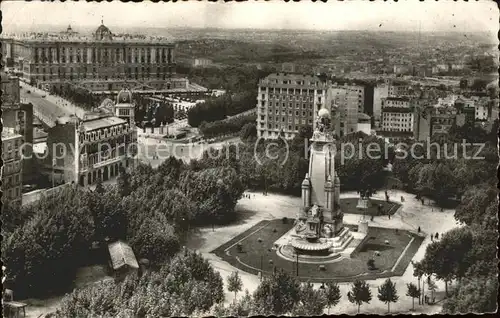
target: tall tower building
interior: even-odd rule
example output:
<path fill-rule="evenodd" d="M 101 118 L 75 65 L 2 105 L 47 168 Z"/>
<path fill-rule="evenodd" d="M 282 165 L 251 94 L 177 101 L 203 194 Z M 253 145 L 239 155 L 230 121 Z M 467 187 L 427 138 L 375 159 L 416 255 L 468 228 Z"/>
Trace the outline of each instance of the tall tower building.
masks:
<path fill-rule="evenodd" d="M 117 95 L 116 103 L 114 106 L 114 110 L 113 112 L 115 116 L 126 120 L 129 125 L 135 125 L 135 115 L 134 113 L 135 107 L 132 101 L 132 94 L 130 90 L 126 89 L 120 91 Z"/>

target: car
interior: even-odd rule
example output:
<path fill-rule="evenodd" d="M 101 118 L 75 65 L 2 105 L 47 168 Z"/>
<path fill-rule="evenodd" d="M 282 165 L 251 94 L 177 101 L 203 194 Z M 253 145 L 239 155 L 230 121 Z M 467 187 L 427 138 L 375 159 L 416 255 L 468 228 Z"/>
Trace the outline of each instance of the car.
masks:
<path fill-rule="evenodd" d="M 47 96 L 45 95 L 40 96 L 43 98 L 44 98 Z"/>
<path fill-rule="evenodd" d="M 26 92 L 29 94 L 32 92 L 29 90 Z"/>

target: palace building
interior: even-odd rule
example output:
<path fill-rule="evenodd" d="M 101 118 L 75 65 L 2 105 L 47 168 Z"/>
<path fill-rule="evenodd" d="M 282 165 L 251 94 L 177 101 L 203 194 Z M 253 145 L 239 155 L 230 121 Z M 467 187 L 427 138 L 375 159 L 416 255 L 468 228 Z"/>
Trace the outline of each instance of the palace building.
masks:
<path fill-rule="evenodd" d="M 169 42 L 162 38 L 148 38 L 144 36 L 124 35 L 115 35 L 102 23 L 91 36 L 83 36 L 69 27 L 67 31 L 54 34 L 33 34 L 21 36 L 2 37 L 2 53 L 4 65 L 15 70 L 24 80 L 34 84 L 57 81 L 73 81 L 93 79 L 106 80 L 112 79 L 159 80 L 166 80 L 175 72 L 174 53 L 175 44 Z"/>

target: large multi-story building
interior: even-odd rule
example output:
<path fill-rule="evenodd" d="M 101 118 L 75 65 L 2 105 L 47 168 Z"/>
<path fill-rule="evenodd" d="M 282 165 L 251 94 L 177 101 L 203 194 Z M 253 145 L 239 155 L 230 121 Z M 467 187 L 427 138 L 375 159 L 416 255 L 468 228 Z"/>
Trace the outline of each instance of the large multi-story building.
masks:
<path fill-rule="evenodd" d="M 387 97 L 381 99 L 381 102 L 382 112 L 385 107 L 405 108 L 410 108 L 410 99 L 405 97 Z"/>
<path fill-rule="evenodd" d="M 382 99 L 385 98 L 389 97 L 389 85 L 386 83 L 379 83 L 381 84 L 377 84 L 374 88 L 373 103 L 373 115 L 376 122 L 379 122 L 381 117 L 382 109 Z"/>
<path fill-rule="evenodd" d="M 335 111 L 332 110 L 333 118 L 333 125 L 335 133 L 339 136 L 343 136 L 358 131 L 359 95 L 359 91 L 346 85 L 342 86 L 337 86 L 333 85 L 328 87 L 327 101 L 331 106 L 331 108 L 335 107 Z"/>
<path fill-rule="evenodd" d="M 420 110 L 415 109 L 414 114 L 414 126 L 413 135 L 416 140 L 423 141 L 437 134 L 447 134 L 452 126 L 455 125 L 462 126 L 467 123 L 474 123 L 474 119 L 467 110 L 474 108 L 466 108 L 458 113 L 446 111 L 440 111 L 437 109 L 432 107 L 428 107 Z"/>
<path fill-rule="evenodd" d="M 174 52 L 175 44 L 161 39 L 149 39 L 139 36 L 116 36 L 102 23 L 94 33 L 92 37 L 81 36 L 72 30 L 57 34 L 46 34 L 42 36 L 21 37 L 15 36 L 2 38 L 2 49 L 4 65 L 15 69 L 22 74 L 24 80 L 34 83 L 57 81 L 95 79 L 130 79 L 143 80 L 154 79 L 167 80 L 175 71 Z"/>
<path fill-rule="evenodd" d="M 330 109 L 331 105 L 327 104 L 327 96 L 328 84 L 316 76 L 288 73 L 272 74 L 261 80 L 258 87 L 257 108 L 257 132 L 259 138 L 277 138 L 281 132 L 285 138 L 290 139 L 296 135 L 301 127 L 314 125 L 314 117 L 318 110 L 324 106 Z"/>
<path fill-rule="evenodd" d="M 2 157 L 3 165 L 1 169 L 1 174 L 3 198 L 3 202 L 21 203 L 22 193 L 22 152 L 23 136 L 15 132 L 15 130 L 4 127 L 2 131 Z"/>
<path fill-rule="evenodd" d="M 23 137 L 24 144 L 22 149 L 24 157 L 23 163 L 23 180 L 28 181 L 33 177 L 32 168 L 32 161 L 31 157 L 33 138 L 33 105 L 31 104 L 21 103 L 20 99 L 19 84 L 19 79 L 15 77 L 10 77 L 3 73 L 1 75 L 2 105 L 1 104 L 2 113 L 2 123 L 5 128 L 12 129 Z"/>
<path fill-rule="evenodd" d="M 414 116 L 413 112 L 410 108 L 398 107 L 386 107 L 382 109 L 382 116 L 381 129 L 384 131 L 391 131 L 412 132 L 414 123 Z"/>
<path fill-rule="evenodd" d="M 395 97 L 399 97 L 408 96 L 409 94 L 409 85 L 405 83 L 395 82 L 394 82 L 389 85 L 389 96 Z"/>
<path fill-rule="evenodd" d="M 118 175 L 121 169 L 132 169 L 136 165 L 137 143 L 137 133 L 134 121 L 134 108 L 132 102 L 132 94 L 128 91 L 123 91 L 118 94 L 116 104 L 110 109 L 101 109 L 100 113 L 89 113 L 86 118 L 82 120 L 75 117 L 61 118 L 54 127 L 49 130 L 47 140 L 47 148 L 49 152 L 45 166 L 45 172 L 57 183 L 67 183 L 74 182 L 82 186 L 93 184 L 99 179 L 105 181 Z"/>

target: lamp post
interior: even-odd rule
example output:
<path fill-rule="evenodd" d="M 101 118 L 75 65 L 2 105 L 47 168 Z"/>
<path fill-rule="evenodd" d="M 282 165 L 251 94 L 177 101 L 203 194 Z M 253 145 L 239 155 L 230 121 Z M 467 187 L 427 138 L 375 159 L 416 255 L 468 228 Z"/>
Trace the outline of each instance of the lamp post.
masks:
<path fill-rule="evenodd" d="M 296 275 L 298 278 L 299 274 L 299 252 L 300 251 L 296 250 Z"/>
<path fill-rule="evenodd" d="M 260 255 L 260 280 L 262 280 L 263 266 L 263 255 Z"/>

